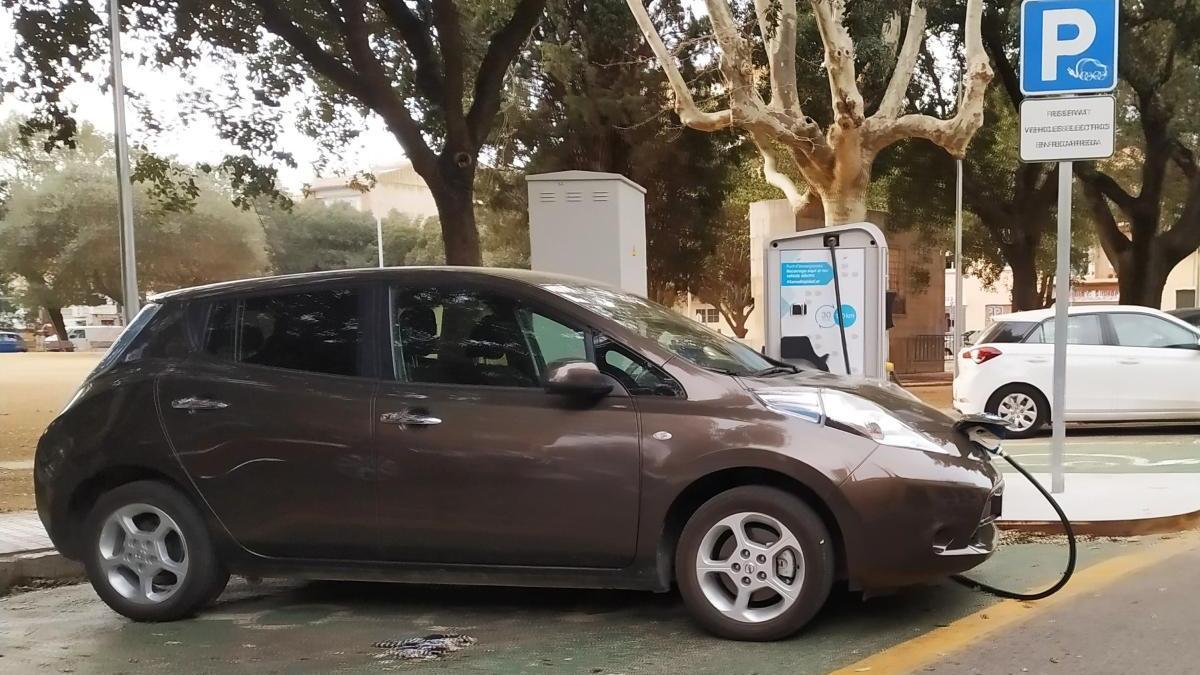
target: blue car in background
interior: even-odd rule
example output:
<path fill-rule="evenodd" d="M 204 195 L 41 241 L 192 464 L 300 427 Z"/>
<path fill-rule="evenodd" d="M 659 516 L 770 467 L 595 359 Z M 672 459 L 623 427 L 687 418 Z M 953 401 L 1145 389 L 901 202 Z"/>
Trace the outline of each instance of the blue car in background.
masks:
<path fill-rule="evenodd" d="M 0 331 L 0 353 L 26 352 L 27 348 L 24 339 L 18 334 L 14 332 Z"/>

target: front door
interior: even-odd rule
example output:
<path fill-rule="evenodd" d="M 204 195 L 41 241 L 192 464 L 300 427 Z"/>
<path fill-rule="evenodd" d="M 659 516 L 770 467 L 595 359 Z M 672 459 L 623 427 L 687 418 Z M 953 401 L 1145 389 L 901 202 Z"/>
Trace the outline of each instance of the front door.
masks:
<path fill-rule="evenodd" d="M 1121 384 L 1113 399 L 1121 402 L 1124 411 L 1156 417 L 1194 417 L 1200 410 L 1200 351 L 1196 351 L 1197 335 L 1191 330 L 1161 317 L 1134 312 L 1114 312 L 1107 315 L 1119 353 L 1112 368 L 1117 371 Z"/>
<path fill-rule="evenodd" d="M 374 473 L 372 399 L 378 382 L 364 368 L 370 354 L 359 319 L 366 304 L 365 289 L 339 288 L 215 301 L 211 309 L 202 350 L 158 381 L 159 410 L 176 454 L 203 497 L 235 539 L 247 549 L 266 556 L 335 559 L 373 558 L 374 513 L 369 495 Z"/>
<path fill-rule="evenodd" d="M 542 389 L 547 365 L 562 360 L 585 360 L 589 357 L 584 328 L 536 308 L 527 301 L 488 290 L 454 287 L 395 287 L 389 295 L 396 380 L 383 384 L 376 404 L 379 469 L 379 513 L 385 557 L 400 561 L 472 564 L 619 567 L 632 561 L 637 537 L 640 456 L 638 418 L 631 398 L 620 386 L 600 401 L 582 401 Z"/>

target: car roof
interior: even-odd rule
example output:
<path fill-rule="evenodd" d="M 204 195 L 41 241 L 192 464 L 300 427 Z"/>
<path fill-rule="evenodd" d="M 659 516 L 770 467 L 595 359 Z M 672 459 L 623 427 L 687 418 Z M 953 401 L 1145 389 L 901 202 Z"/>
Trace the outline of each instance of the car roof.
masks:
<path fill-rule="evenodd" d="M 1104 313 L 1125 313 L 1166 314 L 1158 310 L 1142 306 L 1132 305 L 1077 305 L 1068 307 L 1068 315 Z M 993 322 L 1038 322 L 1055 317 L 1056 310 L 1053 306 L 1048 308 L 1022 311 L 993 316 Z"/>
<path fill-rule="evenodd" d="M 601 282 L 565 275 L 519 269 L 454 266 L 412 266 L 355 269 L 313 272 L 262 277 L 222 282 L 174 290 L 150 296 L 149 300 L 153 302 L 177 301 L 245 292 L 267 292 L 316 283 L 357 283 L 380 280 L 400 280 L 410 277 L 444 274 L 465 279 L 508 279 L 538 286 L 560 283 L 574 285 L 610 287 Z"/>

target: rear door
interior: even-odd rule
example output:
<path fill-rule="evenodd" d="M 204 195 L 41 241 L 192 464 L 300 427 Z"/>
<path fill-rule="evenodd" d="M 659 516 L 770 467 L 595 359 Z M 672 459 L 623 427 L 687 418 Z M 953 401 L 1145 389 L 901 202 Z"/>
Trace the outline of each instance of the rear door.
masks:
<path fill-rule="evenodd" d="M 371 348 L 362 319 L 373 292 L 365 287 L 318 288 L 216 300 L 209 303 L 201 351 L 161 377 L 158 384 L 159 411 L 178 458 L 203 496 L 236 540 L 254 552 L 268 556 L 335 559 L 372 557 L 374 516 L 370 494 L 374 473 L 372 399 L 377 385 Z"/>
<path fill-rule="evenodd" d="M 377 402 L 377 433 L 380 463 L 378 495 L 383 548 L 387 558 L 401 561 L 499 565 L 621 567 L 631 562 L 636 546 L 640 480 L 639 420 L 631 396 L 619 385 L 608 397 L 586 402 L 543 389 L 547 365 L 561 359 L 586 360 L 590 352 L 584 325 L 522 297 L 482 287 L 432 284 L 421 286 L 396 285 L 391 289 L 389 307 L 396 380 L 383 384 Z"/>
<path fill-rule="evenodd" d="M 1200 412 L 1200 352 L 1195 349 L 1199 336 L 1192 330 L 1162 317 L 1134 312 L 1113 312 L 1105 315 L 1120 353 L 1111 367 L 1117 372 L 1120 382 L 1119 397 L 1127 411 L 1146 416 L 1191 417 Z"/>

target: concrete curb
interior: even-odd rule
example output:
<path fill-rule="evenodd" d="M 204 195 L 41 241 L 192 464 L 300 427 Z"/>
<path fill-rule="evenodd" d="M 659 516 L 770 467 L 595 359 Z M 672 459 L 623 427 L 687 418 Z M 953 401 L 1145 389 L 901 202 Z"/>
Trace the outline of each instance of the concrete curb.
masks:
<path fill-rule="evenodd" d="M 7 594 L 9 590 L 15 586 L 37 581 L 60 581 L 85 577 L 83 564 L 67 559 L 51 548 L 38 551 L 24 552 L 0 556 L 0 596 Z"/>
<path fill-rule="evenodd" d="M 1071 521 L 1072 528 L 1076 535 L 1121 537 L 1176 533 L 1200 528 L 1200 511 L 1189 513 L 1149 518 L 1101 521 Z M 1033 534 L 1056 535 L 1065 534 L 1061 522 L 1056 521 L 997 521 L 997 525 L 1000 529 Z"/>

